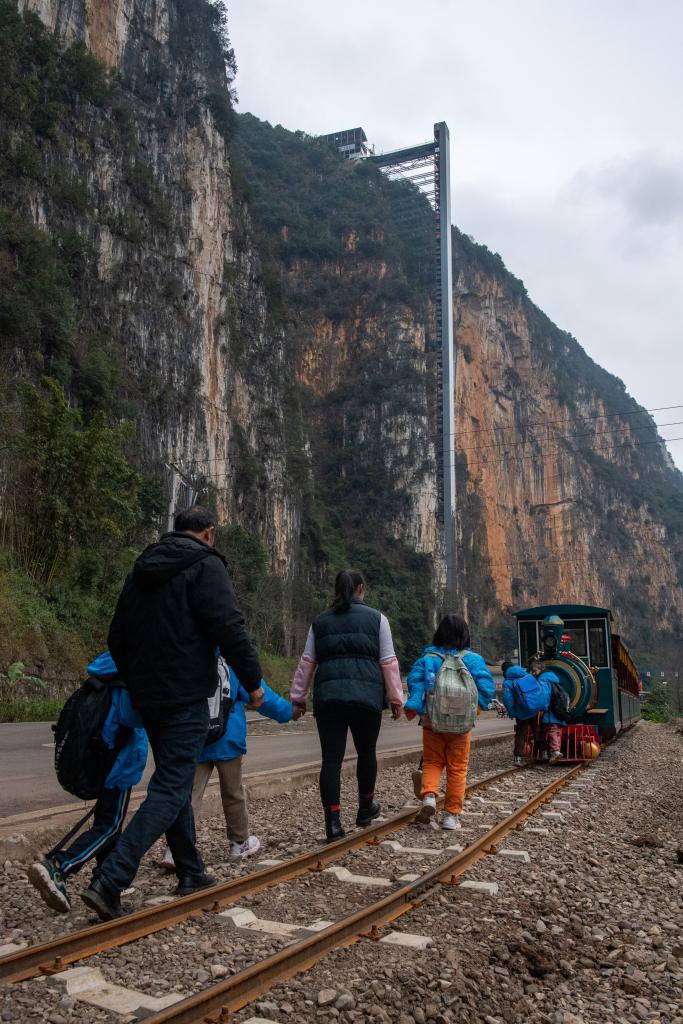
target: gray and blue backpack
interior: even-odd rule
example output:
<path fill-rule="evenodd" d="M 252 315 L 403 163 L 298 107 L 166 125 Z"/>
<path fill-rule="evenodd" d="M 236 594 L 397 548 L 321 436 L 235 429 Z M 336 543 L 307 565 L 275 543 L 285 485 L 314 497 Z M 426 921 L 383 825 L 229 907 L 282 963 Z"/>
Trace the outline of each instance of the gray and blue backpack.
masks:
<path fill-rule="evenodd" d="M 437 655 L 443 659 L 437 675 L 433 689 L 427 694 L 427 710 L 432 731 L 439 733 L 466 734 L 473 728 L 476 720 L 478 700 L 478 693 L 475 681 L 460 654 Z"/>

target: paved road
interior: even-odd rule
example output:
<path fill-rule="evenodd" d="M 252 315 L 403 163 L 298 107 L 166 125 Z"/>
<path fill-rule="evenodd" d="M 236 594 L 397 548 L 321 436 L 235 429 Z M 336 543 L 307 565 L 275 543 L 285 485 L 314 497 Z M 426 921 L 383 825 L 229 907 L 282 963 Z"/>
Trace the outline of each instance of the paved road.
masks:
<path fill-rule="evenodd" d="M 76 807 L 81 803 L 62 790 L 56 780 L 53 767 L 53 737 L 49 723 L 14 723 L 0 725 L 0 778 L 3 784 L 0 793 L 0 817 L 64 805 L 73 802 Z M 284 726 L 277 733 L 268 735 L 250 735 L 248 757 L 245 764 L 245 774 L 281 768 L 315 761 L 320 757 L 317 733 L 304 731 L 293 726 Z M 387 715 L 380 736 L 379 749 L 394 749 L 419 745 L 421 740 L 420 728 L 404 719 L 394 724 Z M 512 730 L 512 721 L 486 717 L 479 719 L 475 735 L 502 735 Z M 150 756 L 146 778 L 154 767 Z M 349 753 L 354 750 L 349 742 Z"/>

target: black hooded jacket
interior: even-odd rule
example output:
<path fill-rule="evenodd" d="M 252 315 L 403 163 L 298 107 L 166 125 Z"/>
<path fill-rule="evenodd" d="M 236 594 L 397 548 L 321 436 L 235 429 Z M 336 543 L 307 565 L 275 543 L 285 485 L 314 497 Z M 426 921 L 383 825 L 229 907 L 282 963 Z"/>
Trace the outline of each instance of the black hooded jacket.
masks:
<path fill-rule="evenodd" d="M 217 683 L 217 647 L 232 667 L 246 690 L 250 692 L 261 686 L 261 669 L 257 653 L 248 636 L 244 620 L 223 558 L 216 550 L 190 534 L 174 532 L 142 551 L 123 587 L 109 631 L 109 649 L 120 672 L 126 681 L 135 708 L 176 707 L 192 703 L 214 693 Z"/>

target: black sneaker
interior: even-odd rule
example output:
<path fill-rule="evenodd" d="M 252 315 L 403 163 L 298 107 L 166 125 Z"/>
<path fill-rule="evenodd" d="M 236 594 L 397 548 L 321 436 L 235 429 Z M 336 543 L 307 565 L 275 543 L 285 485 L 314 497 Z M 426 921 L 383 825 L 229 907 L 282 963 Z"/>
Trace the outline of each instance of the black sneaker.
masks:
<path fill-rule="evenodd" d="M 43 860 L 33 863 L 28 870 L 28 878 L 32 885 L 36 888 L 44 902 L 52 909 L 61 913 L 67 913 L 72 908 L 67 893 L 65 882 L 58 861 Z"/>
<path fill-rule="evenodd" d="M 98 878 L 93 878 L 89 887 L 79 895 L 85 904 L 96 912 L 101 921 L 108 921 L 125 916 L 126 912 L 120 902 L 119 894 L 111 895 Z"/>
<path fill-rule="evenodd" d="M 180 876 L 177 888 L 175 890 L 175 895 L 180 896 L 185 896 L 190 895 L 198 891 L 215 886 L 217 883 L 217 879 L 205 872 L 199 875 L 186 875 Z"/>

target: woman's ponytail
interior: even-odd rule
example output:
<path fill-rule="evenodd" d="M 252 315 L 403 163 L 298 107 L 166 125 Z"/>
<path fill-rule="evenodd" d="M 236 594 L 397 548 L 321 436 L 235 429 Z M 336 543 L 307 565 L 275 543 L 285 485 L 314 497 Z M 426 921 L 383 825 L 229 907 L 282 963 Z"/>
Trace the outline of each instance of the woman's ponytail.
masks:
<path fill-rule="evenodd" d="M 356 589 L 360 586 L 364 584 L 364 579 L 360 573 L 352 572 L 345 570 L 341 570 L 337 575 L 335 582 L 335 597 L 331 607 L 335 613 L 344 613 L 349 611 Z"/>

